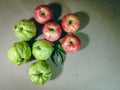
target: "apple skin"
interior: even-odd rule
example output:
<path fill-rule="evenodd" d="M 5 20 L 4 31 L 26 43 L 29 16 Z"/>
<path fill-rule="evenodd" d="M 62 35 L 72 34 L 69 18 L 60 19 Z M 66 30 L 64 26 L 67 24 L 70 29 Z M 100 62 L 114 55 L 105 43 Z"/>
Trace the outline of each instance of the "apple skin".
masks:
<path fill-rule="evenodd" d="M 59 39 L 62 33 L 62 29 L 60 25 L 58 23 L 54 22 L 49 22 L 45 24 L 42 30 L 42 31 L 44 38 L 48 40 L 48 41 L 52 41 L 53 42 Z"/>
<path fill-rule="evenodd" d="M 17 23 L 15 24 L 14 28 L 14 32 L 17 38 L 21 41 L 28 41 L 32 39 L 32 38 L 36 36 L 36 27 L 33 21 L 25 20 L 27 19 L 23 19 L 21 20 Z"/>
<path fill-rule="evenodd" d="M 40 24 L 44 24 L 50 20 L 52 19 L 53 15 L 51 8 L 47 5 L 41 5 L 37 6 L 34 10 L 34 19 Z"/>
<path fill-rule="evenodd" d="M 52 53 L 54 48 L 53 49 L 53 44 L 52 43 L 48 41 L 43 39 L 40 39 L 38 40 L 33 43 L 32 50 L 33 56 L 38 60 L 46 60 L 50 57 Z"/>
<path fill-rule="evenodd" d="M 31 49 L 27 42 L 23 41 L 19 42 L 15 42 L 9 49 L 7 55 L 10 62 L 18 66 L 22 64 L 25 64 L 30 61 L 31 56 L 32 52 L 31 54 Z"/>
<path fill-rule="evenodd" d="M 81 42 L 79 38 L 73 34 L 70 34 L 66 35 L 66 36 L 62 38 L 61 43 L 62 46 L 65 51 L 69 53 L 73 53 L 79 51 L 81 46 Z"/>
<path fill-rule="evenodd" d="M 45 62 L 43 61 L 38 61 L 36 62 L 31 64 L 29 68 L 28 73 L 29 79 L 30 79 L 32 83 L 37 84 L 43 85 L 44 84 L 48 82 L 46 81 L 49 81 L 51 79 L 52 73 L 51 67 Z"/>
<path fill-rule="evenodd" d="M 74 14 L 72 13 L 68 13 L 70 14 L 65 14 L 67 15 L 63 16 L 61 23 L 63 30 L 68 33 L 72 33 L 77 31 L 80 27 L 80 21 L 78 17 Z"/>

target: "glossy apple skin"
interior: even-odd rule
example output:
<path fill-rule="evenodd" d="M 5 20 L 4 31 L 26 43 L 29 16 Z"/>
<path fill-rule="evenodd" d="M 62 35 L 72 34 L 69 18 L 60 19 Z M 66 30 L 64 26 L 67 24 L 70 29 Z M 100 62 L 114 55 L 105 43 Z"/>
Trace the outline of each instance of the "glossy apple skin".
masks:
<path fill-rule="evenodd" d="M 72 33 L 77 31 L 80 27 L 80 21 L 78 17 L 74 14 L 72 13 L 68 13 L 70 14 L 65 14 L 67 15 L 63 16 L 61 23 L 62 22 L 61 24 L 64 31 L 68 33 Z"/>
<path fill-rule="evenodd" d="M 45 24 L 42 31 L 43 35 L 46 40 L 54 42 L 55 41 L 59 39 L 62 33 L 62 29 L 60 25 L 58 23 L 54 22 L 49 22 Z"/>
<path fill-rule="evenodd" d="M 81 46 L 81 42 L 79 38 L 76 36 L 72 34 L 70 34 L 66 35 L 66 36 L 62 38 L 61 43 L 62 46 L 65 51 L 69 53 L 73 53 L 79 51 Z"/>
<path fill-rule="evenodd" d="M 40 24 L 44 24 L 50 20 L 52 19 L 53 15 L 51 8 L 47 5 L 41 5 L 37 6 L 34 10 L 34 19 Z"/>

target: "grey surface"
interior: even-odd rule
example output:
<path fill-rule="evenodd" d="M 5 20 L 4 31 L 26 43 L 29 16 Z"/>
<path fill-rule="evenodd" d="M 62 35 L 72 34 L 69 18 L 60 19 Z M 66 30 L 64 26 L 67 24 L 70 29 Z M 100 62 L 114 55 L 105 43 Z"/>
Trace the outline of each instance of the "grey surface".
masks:
<path fill-rule="evenodd" d="M 0 0 L 0 90 L 120 90 L 120 1 L 118 0 Z M 16 38 L 12 29 L 15 23 L 24 18 L 28 19 L 32 17 L 33 15 L 33 11 L 36 6 L 40 4 L 49 4 L 54 2 L 58 2 L 61 6 L 61 14 L 60 18 L 64 15 L 70 12 L 76 13 L 80 18 L 81 20 L 81 29 L 76 34 L 82 41 L 82 47 L 80 51 L 76 53 L 72 54 L 67 54 L 65 63 L 63 67 L 54 68 L 56 66 L 52 66 L 54 70 L 53 72 L 55 73 L 52 79 L 48 83 L 43 86 L 36 85 L 32 84 L 28 78 L 27 73 L 30 64 L 34 62 L 34 61 L 31 62 L 25 65 L 20 66 L 18 67 L 14 65 L 9 62 L 7 56 L 7 52 L 8 48 L 12 45 L 12 43 L 19 40 Z"/>

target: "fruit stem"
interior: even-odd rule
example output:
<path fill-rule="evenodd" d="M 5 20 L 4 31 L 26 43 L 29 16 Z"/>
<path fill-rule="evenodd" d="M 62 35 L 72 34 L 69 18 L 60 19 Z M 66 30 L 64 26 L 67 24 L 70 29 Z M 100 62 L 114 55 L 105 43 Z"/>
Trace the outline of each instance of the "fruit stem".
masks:
<path fill-rule="evenodd" d="M 42 10 L 41 15 L 45 16 L 45 12 L 46 11 Z"/>
<path fill-rule="evenodd" d="M 39 76 L 42 76 L 42 73 L 40 73 Z"/>
<path fill-rule="evenodd" d="M 71 41 L 68 42 L 71 44 L 73 44 L 73 42 Z"/>
<path fill-rule="evenodd" d="M 49 28 L 49 30 L 54 31 L 54 29 L 53 28 Z"/>
<path fill-rule="evenodd" d="M 44 16 L 46 14 L 43 12 L 40 14 Z"/>
<path fill-rule="evenodd" d="M 72 24 L 72 20 L 68 20 L 70 21 L 67 23 Z"/>
<path fill-rule="evenodd" d="M 23 30 L 22 26 L 21 28 L 20 26 L 20 30 Z"/>

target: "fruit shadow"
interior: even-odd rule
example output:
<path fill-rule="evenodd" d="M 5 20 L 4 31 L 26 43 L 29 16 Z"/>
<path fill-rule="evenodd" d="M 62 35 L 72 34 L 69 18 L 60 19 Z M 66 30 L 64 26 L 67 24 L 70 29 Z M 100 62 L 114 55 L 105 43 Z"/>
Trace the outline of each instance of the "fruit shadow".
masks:
<path fill-rule="evenodd" d="M 33 17 L 28 20 L 33 21 L 36 27 L 36 35 L 33 39 L 32 37 L 32 40 L 35 40 L 38 36 L 42 34 L 42 29 L 44 25 L 42 24 L 37 23 L 35 19 L 33 18 L 35 17 Z"/>
<path fill-rule="evenodd" d="M 89 43 L 89 36 L 86 34 L 82 32 L 78 32 L 74 34 L 81 40 L 81 49 L 83 49 L 87 47 Z"/>
<path fill-rule="evenodd" d="M 86 12 L 82 11 L 78 11 L 80 12 L 73 13 L 78 16 L 80 20 L 80 29 L 78 30 L 81 30 L 86 27 L 90 20 L 89 21 L 89 16 Z"/>
<path fill-rule="evenodd" d="M 54 19 L 57 20 L 59 20 L 57 19 L 61 16 L 62 10 L 62 8 L 60 4 L 56 2 L 48 4 L 51 9 L 52 9 Z"/>
<path fill-rule="evenodd" d="M 50 66 L 52 70 L 53 75 L 52 76 L 51 80 L 53 80 L 60 76 L 63 70 L 63 65 L 64 65 L 66 58 L 66 54 L 61 54 L 63 55 L 64 63 L 62 65 L 61 62 L 61 58 L 58 56 L 55 61 L 55 62 L 54 64 L 52 59 L 50 59 L 46 61 Z M 56 63 L 56 64 L 55 65 L 55 63 Z"/>

